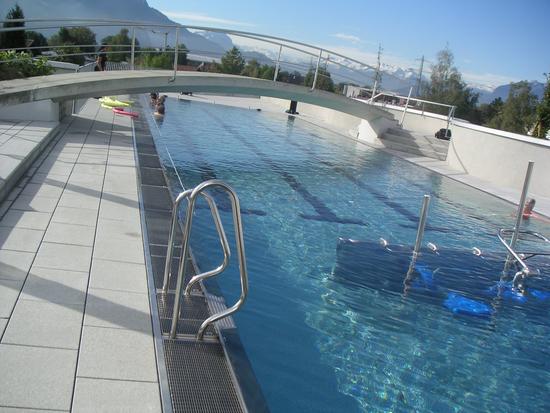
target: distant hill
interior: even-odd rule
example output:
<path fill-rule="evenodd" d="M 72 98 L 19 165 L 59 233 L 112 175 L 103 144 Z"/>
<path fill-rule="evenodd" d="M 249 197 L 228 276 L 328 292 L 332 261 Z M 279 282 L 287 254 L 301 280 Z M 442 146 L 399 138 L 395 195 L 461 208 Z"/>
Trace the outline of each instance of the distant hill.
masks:
<path fill-rule="evenodd" d="M 479 103 L 488 103 L 492 102 L 495 98 L 500 98 L 504 101 L 506 101 L 508 97 L 510 89 L 510 84 L 507 84 L 496 87 L 492 92 L 483 92 L 480 94 Z M 544 93 L 545 85 L 546 84 L 536 81 L 529 82 L 533 94 L 536 95 L 539 100 L 543 97 Z"/>
<path fill-rule="evenodd" d="M 120 1 L 102 0 L 3 0 L 0 3 L 0 15 L 3 19 L 9 9 L 17 3 L 22 8 L 26 18 L 64 18 L 111 19 L 128 20 L 166 24 L 176 24 L 159 11 L 149 6 L 146 0 L 126 0 Z M 181 29 L 180 34 L 180 39 L 189 49 L 216 54 L 220 54 L 225 51 L 220 45 L 200 35 Z M 164 37 L 162 28 L 154 29 L 156 33 L 149 29 L 137 30 L 136 36 L 142 46 L 163 46 Z M 100 27 L 91 27 L 96 34 L 96 38 L 99 43 L 104 37 L 118 32 L 120 27 Z M 52 28 L 51 30 L 39 30 L 48 36 L 58 31 Z M 172 33 L 168 38 L 168 44 L 173 47 L 175 38 Z M 32 27 L 31 22 L 26 27 Z"/>

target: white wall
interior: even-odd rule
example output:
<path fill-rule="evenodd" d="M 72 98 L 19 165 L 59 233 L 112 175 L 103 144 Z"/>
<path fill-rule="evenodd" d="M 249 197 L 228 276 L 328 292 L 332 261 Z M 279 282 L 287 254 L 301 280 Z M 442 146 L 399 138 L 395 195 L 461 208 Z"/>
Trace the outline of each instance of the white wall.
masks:
<path fill-rule="evenodd" d="M 479 126 L 458 122 L 452 125 L 452 137 L 447 159 L 448 164 L 455 169 L 464 171 L 471 175 L 499 185 L 521 190 L 523 183 L 528 162 L 532 160 L 535 164 L 530 187 L 530 194 L 550 198 L 550 141 L 505 132 Z"/>
<path fill-rule="evenodd" d="M 0 120 L 4 120 L 21 121 L 25 120 L 38 121 L 58 121 L 60 118 L 59 104 L 49 100 L 43 100 L 45 101 L 40 101 L 9 106 L 0 108 Z"/>
<path fill-rule="evenodd" d="M 323 124 L 327 129 L 331 129 L 351 137 L 373 144 L 380 144 L 377 138 L 380 135 L 388 128 L 396 125 L 395 121 L 387 118 L 383 116 L 375 117 L 367 121 L 363 119 L 334 110 L 314 105 L 298 102 L 297 110 L 301 118 L 306 120 L 311 119 L 314 123 Z M 261 97 L 262 101 L 279 106 L 283 110 L 289 109 L 291 101 L 267 97 Z"/>

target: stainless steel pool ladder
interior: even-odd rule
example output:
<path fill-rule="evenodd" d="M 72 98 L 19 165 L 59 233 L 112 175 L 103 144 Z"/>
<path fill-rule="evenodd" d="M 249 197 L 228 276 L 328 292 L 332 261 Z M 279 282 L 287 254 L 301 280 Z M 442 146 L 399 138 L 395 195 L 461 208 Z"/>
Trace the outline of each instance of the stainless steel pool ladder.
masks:
<path fill-rule="evenodd" d="M 238 311 L 244 303 L 248 294 L 248 282 L 242 225 L 239 200 L 234 190 L 225 183 L 219 180 L 210 180 L 202 183 L 194 188 L 183 191 L 176 198 L 172 211 L 172 220 L 169 238 L 162 291 L 167 294 L 171 276 L 171 264 L 173 252 L 175 234 L 178 223 L 178 212 L 180 204 L 185 198 L 188 202 L 188 206 L 183 231 L 180 259 L 178 268 L 174 304 L 170 334 L 170 338 L 176 338 L 177 326 L 180 312 L 182 289 L 186 274 L 186 264 L 189 251 L 189 246 L 192 223 L 196 200 L 199 195 L 205 198 L 209 206 L 216 228 L 224 255 L 222 263 L 215 269 L 198 274 L 192 277 L 185 288 L 184 295 L 189 296 L 193 285 L 203 280 L 217 275 L 223 272 L 227 267 L 231 253 L 215 200 L 204 190 L 215 188 L 222 189 L 228 194 L 231 201 L 234 227 L 240 274 L 241 292 L 239 299 L 233 306 L 209 317 L 201 325 L 197 334 L 197 339 L 202 340 L 206 329 L 209 325 Z"/>
<path fill-rule="evenodd" d="M 537 255 L 550 255 L 550 251 L 528 252 L 526 251 L 522 252 L 518 250 L 506 241 L 505 237 L 516 233 L 515 229 L 509 229 L 501 228 L 498 233 L 498 238 L 508 251 L 508 257 L 505 266 L 505 273 L 510 265 L 514 260 L 520 265 L 521 269 L 514 275 L 513 282 L 513 286 L 518 286 L 530 275 L 531 271 L 525 261 Z M 533 231 L 521 230 L 516 234 L 530 236 L 546 243 L 550 244 L 550 240 L 541 234 Z"/>

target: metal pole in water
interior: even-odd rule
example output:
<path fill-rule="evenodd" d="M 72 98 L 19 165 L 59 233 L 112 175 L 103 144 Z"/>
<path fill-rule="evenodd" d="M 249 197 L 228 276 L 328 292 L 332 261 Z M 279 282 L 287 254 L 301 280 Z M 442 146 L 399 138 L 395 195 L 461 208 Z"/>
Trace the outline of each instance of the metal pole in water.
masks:
<path fill-rule="evenodd" d="M 321 57 L 322 55 L 322 49 L 320 49 L 319 52 L 318 60 L 317 61 L 316 68 L 312 85 L 311 90 L 314 90 L 315 88 L 318 76 L 319 69 Z"/>
<path fill-rule="evenodd" d="M 410 87 L 409 93 L 407 98 L 406 103 L 404 110 L 404 111 L 401 118 L 400 124 L 402 127 L 405 117 L 408 107 L 410 99 L 412 93 L 413 87 Z"/>
<path fill-rule="evenodd" d="M 424 195 L 423 202 L 421 210 L 419 223 L 417 233 L 416 240 L 413 252 L 413 259 L 415 259 L 420 249 L 424 233 L 426 221 L 427 221 L 427 214 L 430 201 L 430 195 Z"/>
<path fill-rule="evenodd" d="M 275 69 L 273 81 L 276 81 L 280 67 L 280 61 L 282 50 L 283 45 L 281 43 L 279 50 L 278 56 Z"/>
<path fill-rule="evenodd" d="M 532 171 L 534 166 L 534 161 L 529 161 L 524 182 L 522 191 L 518 207 L 515 227 L 514 228 L 514 233 L 512 237 L 510 245 L 512 249 L 514 249 L 518 239 L 523 213 L 525 207 L 525 203 L 531 178 Z"/>
<path fill-rule="evenodd" d="M 132 34 L 131 53 L 131 70 L 134 70 L 135 58 L 135 39 L 136 41 L 135 32 L 135 27 L 132 27 Z"/>

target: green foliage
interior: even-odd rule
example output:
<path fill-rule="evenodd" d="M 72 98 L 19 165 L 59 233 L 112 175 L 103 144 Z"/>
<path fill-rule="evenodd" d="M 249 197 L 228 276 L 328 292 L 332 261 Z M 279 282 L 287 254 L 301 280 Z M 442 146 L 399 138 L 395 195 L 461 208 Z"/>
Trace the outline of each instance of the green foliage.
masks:
<path fill-rule="evenodd" d="M 317 80 L 315 88 L 331 92 L 335 92 L 334 83 L 329 72 L 324 68 L 319 67 Z M 304 82 L 305 86 L 312 87 L 315 74 L 315 68 L 311 67 L 305 77 Z"/>
<path fill-rule="evenodd" d="M 504 104 L 502 110 L 502 116 L 500 129 L 516 133 L 527 134 L 535 123 L 536 117 L 536 112 L 537 98 L 531 91 L 531 87 L 527 81 L 521 81 L 516 83 L 511 83 L 510 91 L 507 100 Z"/>
<path fill-rule="evenodd" d="M 240 51 L 237 47 L 233 47 L 222 56 L 221 60 L 221 64 L 219 65 L 219 69 L 221 73 L 234 74 L 239 75 L 244 69 L 245 65 L 245 61 Z"/>
<path fill-rule="evenodd" d="M 275 72 L 275 68 L 276 67 L 265 64 L 260 67 L 259 72 L 259 78 L 269 80 L 273 80 Z"/>
<path fill-rule="evenodd" d="M 53 72 L 53 68 L 48 65 L 46 58 L 33 59 L 30 53 L 11 51 L 0 52 L 0 61 L 4 62 L 0 64 L 0 80 L 7 80 L 26 77 L 48 75 Z"/>
<path fill-rule="evenodd" d="M 153 68 L 171 70 L 174 66 L 174 49 L 167 48 L 166 52 L 158 52 L 154 49 L 149 48 L 145 49 L 141 49 L 142 54 L 136 55 L 136 64 L 144 68 Z M 178 65 L 183 65 L 187 64 L 187 57 L 186 53 L 181 52 L 178 46 Z M 185 49 L 185 45 L 181 45 L 182 49 Z"/>
<path fill-rule="evenodd" d="M 504 103 L 501 98 L 495 98 L 491 103 L 487 104 L 483 104 L 479 106 L 480 119 L 480 123 L 485 126 L 498 129 L 502 121 L 502 111 Z"/>
<path fill-rule="evenodd" d="M 91 53 L 89 54 L 95 53 L 96 38 L 95 33 L 88 28 L 79 26 L 70 28 L 61 27 L 58 32 L 51 37 L 48 41 L 49 45 L 54 46 L 53 48 L 59 56 L 58 60 L 84 65 L 85 59 L 83 55 L 74 56 L 74 54 Z M 55 49 L 55 46 L 74 46 L 72 47 L 64 48 L 59 47 Z M 83 45 L 85 47 L 78 47 Z"/>
<path fill-rule="evenodd" d="M 27 44 L 29 44 L 29 47 L 41 47 L 48 46 L 47 38 L 40 33 L 33 31 L 26 31 L 25 33 L 27 41 Z M 42 49 L 34 49 L 30 52 L 35 56 L 49 49 L 46 48 Z"/>
<path fill-rule="evenodd" d="M 466 86 L 460 73 L 454 65 L 454 55 L 447 46 L 446 48 L 438 52 L 436 64 L 432 66 L 431 80 L 424 88 L 423 98 L 427 100 L 443 103 L 456 106 L 456 116 L 479 124 L 479 114 L 477 110 L 477 103 L 479 95 Z M 443 108 L 437 108 L 436 111 L 442 114 L 447 114 L 449 109 Z"/>
<path fill-rule="evenodd" d="M 260 77 L 260 68 L 261 68 L 257 60 L 253 59 L 246 64 L 241 73 L 244 77 L 245 76 L 256 78 Z"/>
<path fill-rule="evenodd" d="M 26 47 L 25 30 L 20 30 L 15 31 L 5 32 L 0 34 L 0 49 L 22 49 Z M 17 3 L 13 8 L 8 11 L 5 18 L 6 20 L 19 19 L 24 19 L 24 14 L 22 10 Z M 3 28 L 25 27 L 23 22 L 7 22 L 3 24 Z"/>
<path fill-rule="evenodd" d="M 118 34 L 114 35 L 108 36 L 102 39 L 102 44 L 109 45 L 110 47 L 110 51 L 114 53 L 108 55 L 109 60 L 115 62 L 130 61 L 132 39 L 128 35 L 129 32 L 128 29 L 122 28 Z M 139 44 L 137 38 L 135 44 L 137 50 Z M 123 53 L 117 53 L 119 52 L 125 52 Z"/>
<path fill-rule="evenodd" d="M 546 80 L 547 78 L 546 85 L 543 97 L 537 108 L 537 126 L 535 130 L 536 137 L 545 138 L 550 131 L 550 74 L 545 72 Z"/>

